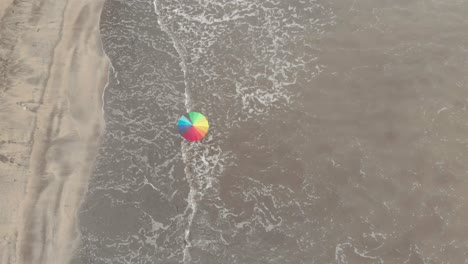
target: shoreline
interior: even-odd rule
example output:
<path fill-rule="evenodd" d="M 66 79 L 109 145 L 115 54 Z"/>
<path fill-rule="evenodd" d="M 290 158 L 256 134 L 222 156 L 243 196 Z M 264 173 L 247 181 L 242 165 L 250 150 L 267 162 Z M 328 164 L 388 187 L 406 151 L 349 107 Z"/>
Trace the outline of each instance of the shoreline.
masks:
<path fill-rule="evenodd" d="M 25 2 L 11 7 L 12 15 L 6 14 L 1 20 L 8 19 L 15 23 L 3 25 L 1 35 L 11 34 L 11 42 L 4 40 L 0 48 L 3 56 L 10 64 L 3 65 L 8 71 L 5 80 L 0 80 L 1 89 L 0 100 L 10 107 L 4 112 L 12 117 L 2 121 L 2 127 L 14 127 L 14 133 L 0 135 L 0 154 L 10 160 L 17 155 L 23 157 L 19 172 L 10 170 L 2 176 L 2 180 L 12 175 L 25 175 L 20 179 L 15 179 L 11 193 L 6 195 L 10 202 L 0 204 L 2 211 L 12 212 L 16 208 L 21 208 L 7 220 L 2 221 L 1 232 L 2 238 L 8 243 L 2 243 L 0 251 L 2 264 L 17 263 L 68 263 L 79 241 L 79 234 L 77 228 L 76 215 L 86 190 L 104 127 L 102 107 L 102 99 L 109 72 L 109 62 L 103 50 L 99 30 L 100 15 L 104 1 L 68 1 L 60 4 L 50 0 L 42 0 L 39 7 Z M 19 141 L 14 135 L 21 135 L 21 147 L 10 146 L 12 141 Z M 18 120 L 15 124 L 11 120 Z"/>
<path fill-rule="evenodd" d="M 137 263 L 145 260 L 154 263 L 182 263 L 186 242 L 184 238 L 187 225 L 187 213 L 189 186 L 184 173 L 185 166 L 181 153 L 182 138 L 174 128 L 174 122 L 186 109 L 184 104 L 185 96 L 184 74 L 181 68 L 180 58 L 169 35 L 163 31 L 158 23 L 153 0 L 135 2 L 107 0 L 102 11 L 100 29 L 105 52 L 112 63 L 112 69 L 105 95 L 105 117 L 106 129 L 86 196 L 78 214 L 81 243 L 71 263 L 105 263 L 110 261 L 114 263 L 126 262 Z M 169 241 L 166 245 L 154 246 L 159 241 Z M 137 232 L 139 237 L 135 240 Z"/>

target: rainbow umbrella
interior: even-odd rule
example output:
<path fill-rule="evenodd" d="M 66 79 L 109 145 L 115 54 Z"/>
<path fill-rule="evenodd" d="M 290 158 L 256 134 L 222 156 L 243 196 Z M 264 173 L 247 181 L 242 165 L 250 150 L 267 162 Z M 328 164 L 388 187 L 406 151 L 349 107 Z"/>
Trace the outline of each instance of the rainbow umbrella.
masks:
<path fill-rule="evenodd" d="M 179 133 L 186 139 L 190 141 L 198 141 L 202 139 L 206 134 L 208 132 L 209 126 L 208 120 L 206 118 L 203 114 L 196 112 L 190 112 L 182 116 L 179 118 L 177 125 Z"/>

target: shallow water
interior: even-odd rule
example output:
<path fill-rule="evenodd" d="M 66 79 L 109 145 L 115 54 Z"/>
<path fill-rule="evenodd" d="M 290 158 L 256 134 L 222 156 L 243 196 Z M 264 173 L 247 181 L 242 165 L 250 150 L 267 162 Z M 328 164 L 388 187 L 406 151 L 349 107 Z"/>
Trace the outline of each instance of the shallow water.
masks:
<path fill-rule="evenodd" d="M 271 1 L 128 1 L 108 0 L 102 13 L 101 29 L 105 50 L 113 65 L 110 81 L 105 93 L 106 133 L 86 199 L 79 215 L 82 244 L 73 263 L 463 263 L 467 258 L 467 170 L 467 106 L 468 4 L 463 1 Z M 182 141 L 174 126 L 179 116 L 191 110 L 206 114 L 211 126 L 207 138 L 197 143 Z"/>

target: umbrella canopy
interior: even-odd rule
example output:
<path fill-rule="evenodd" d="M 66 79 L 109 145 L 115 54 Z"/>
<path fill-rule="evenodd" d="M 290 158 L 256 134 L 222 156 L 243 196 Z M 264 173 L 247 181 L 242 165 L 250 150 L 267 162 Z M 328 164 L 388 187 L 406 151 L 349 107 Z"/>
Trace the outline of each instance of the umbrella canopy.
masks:
<path fill-rule="evenodd" d="M 198 112 L 190 112 L 182 116 L 179 118 L 177 125 L 179 133 L 186 139 L 190 141 L 198 141 L 202 139 L 207 134 L 209 127 L 208 121 L 204 115 Z"/>

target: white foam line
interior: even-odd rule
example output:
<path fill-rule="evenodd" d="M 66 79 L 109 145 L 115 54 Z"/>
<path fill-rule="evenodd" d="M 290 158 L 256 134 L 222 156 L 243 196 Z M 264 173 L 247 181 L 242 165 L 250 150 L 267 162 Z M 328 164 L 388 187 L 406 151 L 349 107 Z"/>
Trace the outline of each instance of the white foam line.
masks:
<path fill-rule="evenodd" d="M 188 221 L 187 226 L 185 230 L 184 235 L 185 246 L 183 252 L 183 263 L 191 263 L 191 256 L 189 250 L 191 246 L 190 237 L 190 232 L 193 222 L 195 214 L 197 210 L 197 203 L 196 199 L 197 193 L 197 189 L 193 185 L 193 177 L 191 177 L 188 165 L 189 163 L 187 154 L 186 145 L 182 145 L 182 155 L 185 166 L 184 170 L 189 186 L 189 193 L 187 199 L 188 204 L 186 210 L 185 208 L 184 214 L 190 210 L 188 217 Z M 185 104 L 186 112 L 189 112 L 191 108 L 190 93 L 189 95 L 188 84 L 186 80 L 186 64 L 184 56 L 186 53 L 183 47 L 177 40 L 175 36 L 170 31 L 161 21 L 162 16 L 158 8 L 157 0 L 154 0 L 153 3 L 155 12 L 158 17 L 157 22 L 163 31 L 170 37 L 177 52 L 181 60 L 180 64 L 184 77 L 184 85 L 185 89 L 184 93 L 185 97 Z"/>

